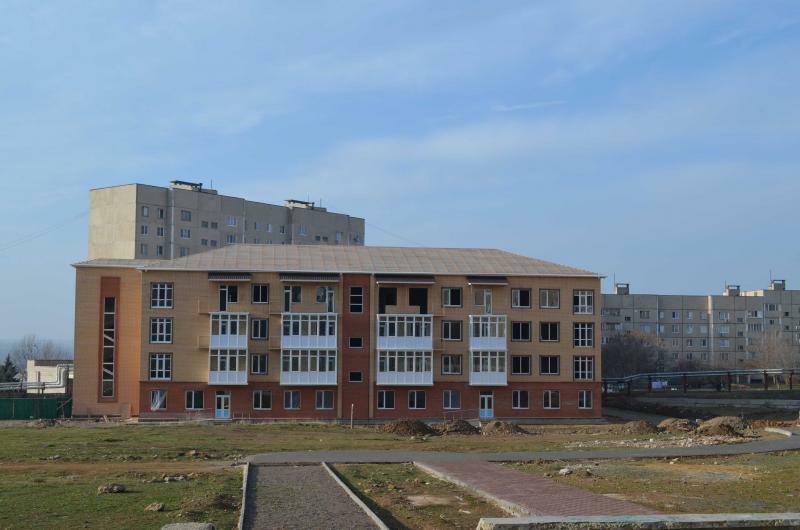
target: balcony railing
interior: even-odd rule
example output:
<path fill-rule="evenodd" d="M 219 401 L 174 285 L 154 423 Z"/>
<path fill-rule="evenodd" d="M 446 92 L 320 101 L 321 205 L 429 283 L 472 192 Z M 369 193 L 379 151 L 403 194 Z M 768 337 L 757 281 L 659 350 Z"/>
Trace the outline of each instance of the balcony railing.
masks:
<path fill-rule="evenodd" d="M 506 350 L 507 332 L 507 319 L 506 315 L 470 315 L 469 319 L 470 325 L 470 350 Z"/>
<path fill-rule="evenodd" d="M 377 320 L 377 349 L 382 350 L 433 350 L 432 333 L 433 316 L 429 314 L 379 314 Z"/>
<path fill-rule="evenodd" d="M 433 385 L 433 356 L 432 351 L 400 351 L 391 350 L 387 351 L 378 351 L 378 360 L 376 376 L 376 385 Z"/>
<path fill-rule="evenodd" d="M 282 350 L 281 355 L 280 385 L 337 385 L 337 354 L 336 350 Z"/>
<path fill-rule="evenodd" d="M 239 370 L 235 371 L 209 371 L 208 384 L 213 385 L 245 385 L 248 383 L 247 376 L 247 370 Z"/>
<path fill-rule="evenodd" d="M 504 351 L 473 351 L 470 356 L 470 385 L 475 386 L 503 386 L 507 385 L 507 353 Z"/>
<path fill-rule="evenodd" d="M 282 313 L 282 326 L 281 347 L 286 349 L 297 348 L 326 349 L 335 349 L 337 345 L 337 314 L 333 313 Z"/>

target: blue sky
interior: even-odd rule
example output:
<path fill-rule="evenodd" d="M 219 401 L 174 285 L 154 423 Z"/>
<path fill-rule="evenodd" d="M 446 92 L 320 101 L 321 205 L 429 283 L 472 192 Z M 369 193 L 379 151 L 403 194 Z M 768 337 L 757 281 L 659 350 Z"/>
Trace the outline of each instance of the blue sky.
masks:
<path fill-rule="evenodd" d="M 69 264 L 85 258 L 88 188 L 128 182 L 163 184 L 174 178 L 210 182 L 223 193 L 277 203 L 288 197 L 322 199 L 323 205 L 367 218 L 368 244 L 495 247 L 591 269 L 632 284 L 633 292 L 717 293 L 726 280 L 753 289 L 767 284 L 770 271 L 800 288 L 800 214 L 800 3 L 735 1 L 439 2 L 92 1 L 40 3 L 4 0 L 0 2 L 0 180 L 8 198 L 0 215 L 0 274 L 8 280 L 0 309 L 0 339 L 32 332 L 55 339 L 72 336 L 74 274 Z"/>

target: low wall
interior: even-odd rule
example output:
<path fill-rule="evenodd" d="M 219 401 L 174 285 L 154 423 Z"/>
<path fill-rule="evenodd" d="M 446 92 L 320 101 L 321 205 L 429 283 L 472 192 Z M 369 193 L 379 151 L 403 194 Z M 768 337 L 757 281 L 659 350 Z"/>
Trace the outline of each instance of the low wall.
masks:
<path fill-rule="evenodd" d="M 537 530 L 661 530 L 708 530 L 723 528 L 730 530 L 743 529 L 800 529 L 800 513 L 756 513 L 754 514 L 693 514 L 630 516 L 579 516 L 557 517 L 537 516 L 513 518 L 482 518 L 477 526 L 477 530 L 522 530 L 526 529 Z"/>

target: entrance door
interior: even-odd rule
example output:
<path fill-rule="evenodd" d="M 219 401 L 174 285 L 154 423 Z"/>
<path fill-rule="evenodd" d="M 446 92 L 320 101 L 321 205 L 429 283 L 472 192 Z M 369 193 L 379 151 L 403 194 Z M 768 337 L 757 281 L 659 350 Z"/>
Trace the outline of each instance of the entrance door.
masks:
<path fill-rule="evenodd" d="M 479 417 L 482 419 L 491 419 L 493 416 L 493 392 L 484 391 L 480 393 L 479 400 Z"/>
<path fill-rule="evenodd" d="M 222 419 L 230 419 L 230 394 L 226 392 L 217 392 L 216 396 L 215 413 L 215 418 Z"/>

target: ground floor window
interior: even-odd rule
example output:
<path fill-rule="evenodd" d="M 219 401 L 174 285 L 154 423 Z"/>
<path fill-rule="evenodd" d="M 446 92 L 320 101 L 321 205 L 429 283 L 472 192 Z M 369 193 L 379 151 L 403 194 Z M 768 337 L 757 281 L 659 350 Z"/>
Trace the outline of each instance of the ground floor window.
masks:
<path fill-rule="evenodd" d="M 166 410 L 167 406 L 167 394 L 166 390 L 162 390 L 152 390 L 150 394 L 151 401 L 150 406 L 151 411 Z"/>
<path fill-rule="evenodd" d="M 591 409 L 593 405 L 592 400 L 592 390 L 580 390 L 579 392 L 578 409 Z"/>
<path fill-rule="evenodd" d="M 560 409 L 560 392 L 556 390 L 545 390 L 543 396 L 543 408 L 548 409 Z"/>
<path fill-rule="evenodd" d="M 526 390 L 512 390 L 512 409 L 529 409 L 529 392 Z"/>
<path fill-rule="evenodd" d="M 408 392 L 408 408 L 413 410 L 426 409 L 426 392 L 422 390 L 412 390 Z"/>
<path fill-rule="evenodd" d="M 253 392 L 253 408 L 257 410 L 268 410 L 272 408 L 271 391 L 257 390 Z"/>
<path fill-rule="evenodd" d="M 299 410 L 301 406 L 301 391 L 284 391 L 284 409 L 289 410 Z"/>
<path fill-rule="evenodd" d="M 186 392 L 186 410 L 199 410 L 204 408 L 204 396 L 203 391 L 195 390 L 190 390 Z"/>
<path fill-rule="evenodd" d="M 443 397 L 443 409 L 461 409 L 460 391 L 456 390 L 444 390 Z"/>
<path fill-rule="evenodd" d="M 316 392 L 316 409 L 321 410 L 328 410 L 333 409 L 334 403 L 334 392 L 331 390 L 320 390 Z"/>
<path fill-rule="evenodd" d="M 391 390 L 378 390 L 378 409 L 386 410 L 395 408 L 395 391 Z"/>

